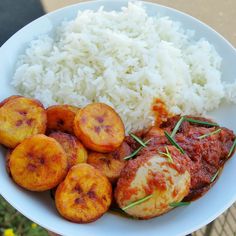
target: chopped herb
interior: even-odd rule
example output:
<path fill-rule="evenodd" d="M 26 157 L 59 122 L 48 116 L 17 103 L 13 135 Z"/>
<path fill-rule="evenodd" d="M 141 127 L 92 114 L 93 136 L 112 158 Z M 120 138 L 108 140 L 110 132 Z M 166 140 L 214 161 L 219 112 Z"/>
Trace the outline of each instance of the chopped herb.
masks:
<path fill-rule="evenodd" d="M 152 193 L 151 195 L 149 195 L 134 202 L 133 202 L 126 206 L 120 209 L 125 210 L 127 210 L 125 209 L 131 208 L 144 202 L 152 197 Z"/>
<path fill-rule="evenodd" d="M 144 147 L 146 147 L 146 144 L 138 137 L 134 134 L 133 133 L 129 133 L 130 136 L 141 145 Z"/>
<path fill-rule="evenodd" d="M 141 147 L 140 147 L 133 152 L 133 153 L 128 156 L 125 157 L 124 160 L 127 160 L 135 156 L 143 147 L 142 145 Z"/>
<path fill-rule="evenodd" d="M 200 139 L 210 136 L 211 136 L 220 132 L 222 129 L 218 129 L 214 131 L 200 136 L 197 138 Z"/>
<path fill-rule="evenodd" d="M 185 153 L 183 149 L 178 145 L 174 139 L 175 138 L 172 138 L 165 130 L 164 132 L 166 137 L 172 145 L 173 145 L 180 150 L 180 151 L 183 155 Z"/>
<path fill-rule="evenodd" d="M 218 127 L 219 125 L 215 123 L 206 122 L 206 121 L 197 120 L 190 118 L 186 118 L 185 116 L 185 120 L 191 123 L 193 123 L 205 125 L 210 126 L 214 126 Z"/>
<path fill-rule="evenodd" d="M 172 202 L 174 203 L 170 203 L 169 206 L 173 207 L 177 207 L 189 205 L 191 202 Z"/>
<path fill-rule="evenodd" d="M 165 147 L 166 151 L 166 153 L 162 152 L 159 152 L 160 154 L 166 156 L 167 157 L 169 162 L 172 163 L 173 163 L 173 159 L 167 147 Z"/>
<path fill-rule="evenodd" d="M 211 183 L 214 182 L 220 172 L 220 168 L 212 177 L 211 179 Z"/>
<path fill-rule="evenodd" d="M 185 120 L 185 117 L 181 117 L 177 123 L 176 124 L 170 136 L 173 138 L 176 134 L 183 121 Z"/>
<path fill-rule="evenodd" d="M 236 146 L 236 137 L 235 139 L 232 146 L 231 147 L 229 152 L 227 156 L 228 159 L 232 154 Z"/>
<path fill-rule="evenodd" d="M 137 154 L 140 150 L 144 148 L 145 147 L 141 146 L 137 149 L 131 154 L 130 155 L 123 158 L 125 160 L 127 160 L 137 155 Z M 151 139 L 148 140 L 144 142 L 145 145 L 148 144 L 148 143 Z"/>

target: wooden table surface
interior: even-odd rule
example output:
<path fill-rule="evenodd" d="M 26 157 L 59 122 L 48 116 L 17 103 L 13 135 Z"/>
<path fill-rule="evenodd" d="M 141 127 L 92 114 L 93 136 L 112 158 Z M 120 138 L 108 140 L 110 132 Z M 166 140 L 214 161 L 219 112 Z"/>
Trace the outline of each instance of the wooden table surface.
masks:
<path fill-rule="evenodd" d="M 151 0 L 151 1 L 180 10 L 189 14 L 195 17 L 209 25 L 221 34 L 236 47 L 236 0 Z M 83 2 L 83 0 L 49 0 L 51 1 L 46 0 L 42 0 L 44 7 L 47 12 L 72 4 L 80 2 Z"/>

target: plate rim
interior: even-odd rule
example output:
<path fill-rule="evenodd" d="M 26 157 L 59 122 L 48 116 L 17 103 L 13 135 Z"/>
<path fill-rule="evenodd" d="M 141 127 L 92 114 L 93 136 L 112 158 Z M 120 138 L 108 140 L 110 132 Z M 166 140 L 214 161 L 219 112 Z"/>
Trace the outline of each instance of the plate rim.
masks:
<path fill-rule="evenodd" d="M 236 53 L 236 48 L 223 36 L 219 33 L 213 28 L 200 20 L 192 16 L 185 12 L 183 12 L 174 8 L 160 4 L 146 1 L 141 1 L 144 5 L 155 6 L 168 10 L 179 14 L 190 19 L 203 26 L 206 30 L 210 31 L 215 34 L 215 36 L 219 38 Z M 66 9 L 77 7 L 90 4 L 99 3 L 101 7 L 105 2 L 112 2 L 108 0 L 93 0 L 89 1 L 81 2 L 69 5 L 58 9 L 43 15 L 32 21 L 20 29 L 11 36 L 0 48 L 0 53 L 5 50 L 5 49 L 10 42 L 13 41 L 15 37 L 19 32 L 33 24 L 37 21 L 45 17 L 53 15 L 57 13 Z M 180 233 L 177 235 L 186 235 L 193 232 L 209 223 L 215 219 L 230 207 L 236 200 L 236 193 L 232 196 L 230 201 L 225 205 L 220 208 L 216 213 L 201 223 L 190 229 Z M 30 219 L 36 223 L 49 230 L 58 234 L 61 234 L 61 231 L 53 228 L 48 223 L 44 222 L 40 222 L 29 214 L 24 213 L 23 215 Z M 8 200 L 8 197 L 0 187 L 0 193 L 3 198 L 19 212 L 24 212 L 24 210 L 21 210 L 21 206 L 16 205 L 10 200 Z M 125 7 L 129 1 L 127 0 L 113 0 L 113 2 L 119 2 L 124 4 Z M 62 235 L 67 235 L 66 233 Z"/>

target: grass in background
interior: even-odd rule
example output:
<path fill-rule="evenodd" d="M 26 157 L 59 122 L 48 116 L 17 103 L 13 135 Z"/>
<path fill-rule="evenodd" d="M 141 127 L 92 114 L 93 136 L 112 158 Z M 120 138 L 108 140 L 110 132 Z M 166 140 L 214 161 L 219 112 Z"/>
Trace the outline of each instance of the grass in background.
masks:
<path fill-rule="evenodd" d="M 42 228 L 31 221 L 29 220 L 18 212 L 12 207 L 0 196 L 0 235 L 3 236 L 48 236 L 48 235 L 47 231 Z"/>

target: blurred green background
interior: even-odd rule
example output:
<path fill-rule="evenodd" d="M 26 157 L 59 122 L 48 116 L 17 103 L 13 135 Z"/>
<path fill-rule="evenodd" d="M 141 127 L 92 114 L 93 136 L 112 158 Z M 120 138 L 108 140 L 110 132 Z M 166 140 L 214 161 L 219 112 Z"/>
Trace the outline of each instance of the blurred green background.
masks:
<path fill-rule="evenodd" d="M 0 196 L 0 235 L 5 236 L 48 236 L 48 233 L 42 228 L 25 217 L 23 216 L 13 208 Z"/>

